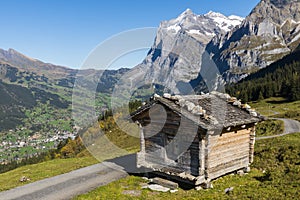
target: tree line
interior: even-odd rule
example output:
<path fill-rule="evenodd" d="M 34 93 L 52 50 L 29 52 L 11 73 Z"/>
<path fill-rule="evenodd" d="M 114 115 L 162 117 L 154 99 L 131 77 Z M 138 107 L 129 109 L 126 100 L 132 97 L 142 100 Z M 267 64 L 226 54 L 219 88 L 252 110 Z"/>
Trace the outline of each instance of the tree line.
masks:
<path fill-rule="evenodd" d="M 261 70 L 251 75 L 246 78 L 235 84 L 230 84 L 226 86 L 226 92 L 233 96 L 243 100 L 244 102 L 261 100 L 266 98 L 280 96 L 292 101 L 300 100 L 300 52 L 298 51 L 287 56 L 281 60 L 277 62 L 272 64 L 268 67 Z"/>

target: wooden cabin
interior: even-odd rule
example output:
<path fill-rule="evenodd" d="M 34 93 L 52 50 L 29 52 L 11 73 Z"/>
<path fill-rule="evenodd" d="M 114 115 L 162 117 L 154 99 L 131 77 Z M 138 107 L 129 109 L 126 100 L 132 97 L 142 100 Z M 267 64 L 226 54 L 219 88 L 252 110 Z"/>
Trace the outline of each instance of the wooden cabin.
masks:
<path fill-rule="evenodd" d="M 137 155 L 137 166 L 147 168 L 168 178 L 195 185 L 204 185 L 208 187 L 210 181 L 224 175 L 240 170 L 250 170 L 249 165 L 253 162 L 255 135 L 255 124 L 263 119 L 248 104 L 244 105 L 235 98 L 230 97 L 229 95 L 216 92 L 203 95 L 198 95 L 182 96 L 166 94 L 162 97 L 155 95 L 150 102 L 131 114 L 131 118 L 140 125 L 140 151 Z"/>

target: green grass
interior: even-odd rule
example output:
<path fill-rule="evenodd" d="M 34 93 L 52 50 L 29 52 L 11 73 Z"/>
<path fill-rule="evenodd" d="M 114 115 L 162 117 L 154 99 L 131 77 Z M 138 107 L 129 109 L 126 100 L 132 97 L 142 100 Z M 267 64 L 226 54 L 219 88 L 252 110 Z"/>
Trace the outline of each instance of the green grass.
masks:
<path fill-rule="evenodd" d="M 234 187 L 236 193 L 242 193 L 245 188 L 252 187 L 259 185 L 259 182 L 251 177 L 256 176 L 260 176 L 261 172 L 257 171 L 253 171 L 252 173 L 244 177 L 234 176 L 228 176 L 220 179 L 214 182 L 214 189 L 205 190 L 199 191 L 193 190 L 195 189 L 187 190 L 180 189 L 177 193 L 173 194 L 169 193 L 165 193 L 153 192 L 147 189 L 141 189 L 141 185 L 146 182 L 142 178 L 133 176 L 128 177 L 109 184 L 109 185 L 102 187 L 90 192 L 91 193 L 81 195 L 73 199 L 79 200 L 83 199 L 90 200 L 118 199 L 122 200 L 129 199 L 143 199 L 148 200 L 156 199 L 160 200 L 169 199 L 189 199 L 189 200 L 202 198 L 200 199 L 232 199 L 233 195 L 227 196 L 229 195 L 224 194 L 224 190 L 229 187 Z M 132 197 L 122 193 L 127 190 L 139 190 L 143 193 L 138 197 Z"/>
<path fill-rule="evenodd" d="M 276 120 L 270 119 L 272 120 L 267 120 L 259 123 L 256 128 L 256 136 L 263 136 L 278 135 L 283 133 L 284 129 L 284 122 L 280 120 Z"/>
<path fill-rule="evenodd" d="M 272 97 L 274 98 L 269 98 L 258 102 L 254 102 L 250 105 L 254 108 L 261 114 L 268 117 L 283 117 L 295 119 L 299 121 L 300 121 L 300 101 L 289 102 L 288 103 L 286 99 L 279 97 Z"/>
<path fill-rule="evenodd" d="M 97 160 L 101 161 L 118 157 L 132 153 L 136 153 L 140 150 L 139 129 L 137 125 L 133 123 L 129 123 L 126 121 L 120 120 L 117 125 L 113 117 L 109 117 L 104 121 L 100 121 L 100 124 L 96 124 L 88 129 L 82 136 L 83 141 L 86 147 Z"/>
<path fill-rule="evenodd" d="M 292 199 L 300 195 L 299 188 L 300 190 L 300 134 L 297 134 L 266 140 L 257 141 L 255 149 L 255 160 L 252 166 L 252 171 L 248 174 L 242 177 L 237 175 L 233 176 L 229 175 L 213 181 L 214 188 L 209 190 L 195 191 L 197 190 L 186 190 L 180 189 L 176 194 L 153 192 L 149 190 L 142 190 L 141 185 L 146 182 L 141 177 L 130 176 L 112 183 L 106 186 L 101 187 L 86 194 L 73 198 L 77 200 L 84 199 L 173 199 L 199 199 L 200 196 L 203 199 Z M 268 116 L 285 115 L 292 110 L 299 110 L 300 101 L 283 103 L 286 99 L 278 98 L 273 98 L 258 102 L 251 105 L 261 113 Z M 257 135 L 274 135 L 282 133 L 283 129 L 283 122 L 278 120 L 268 120 L 259 124 L 257 128 Z M 122 193 L 127 190 L 134 190 L 141 191 L 141 195 L 137 197 L 130 196 Z M 233 192 L 228 195 L 224 194 L 224 190 L 229 187 L 234 187 Z"/>
<path fill-rule="evenodd" d="M 233 176 L 229 175 L 213 181 L 214 189 L 198 191 L 194 190 L 186 190 L 180 189 L 176 194 L 153 192 L 149 190 L 142 190 L 140 185 L 146 182 L 140 177 L 130 176 L 124 179 L 119 180 L 77 197 L 74 199 L 177 199 L 274 199 L 291 199 L 300 196 L 300 157 L 300 133 L 272 139 L 256 141 L 255 150 L 255 159 L 250 173 L 242 177 L 237 175 Z M 19 179 L 23 176 L 30 178 L 32 182 L 64 173 L 96 163 L 96 160 L 83 154 L 84 158 L 58 159 L 38 164 L 25 166 L 0 175 L 0 191 L 16 187 L 27 183 L 20 183 Z M 130 152 L 136 152 L 139 147 L 138 140 L 133 137 L 129 137 L 116 127 L 111 118 L 104 124 L 100 124 L 101 129 L 112 130 L 107 132 L 107 138 L 110 142 L 103 142 L 102 139 L 98 140 L 94 146 L 101 149 L 94 149 L 99 152 L 108 151 L 111 143 Z M 258 111 L 268 112 L 270 105 L 276 115 L 288 113 L 287 109 L 295 110 L 299 109 L 300 102 L 282 103 L 285 99 L 274 98 L 251 104 L 253 108 L 257 108 Z M 265 132 L 257 135 L 265 135 L 278 134 L 282 125 L 280 121 L 273 120 L 261 123 L 259 126 Z M 141 191 L 141 196 L 134 197 L 121 193 L 126 190 L 137 190 Z M 95 126 L 88 129 L 86 136 L 97 134 L 99 130 L 99 126 Z M 234 187 L 233 192 L 228 195 L 224 194 L 224 190 L 229 187 Z M 120 156 L 119 152 L 112 152 L 110 156 Z M 132 130 L 133 128 L 124 123 L 124 126 Z"/>
<path fill-rule="evenodd" d="M 85 150 L 76 156 L 81 158 L 57 159 L 37 164 L 24 166 L 8 172 L 0 174 L 0 191 L 6 190 L 25 184 L 18 181 L 23 175 L 31 179 L 31 181 L 26 183 L 34 182 L 35 181 L 54 176 L 97 163 L 102 161 L 137 152 L 139 149 L 139 140 L 138 135 L 139 131 L 138 127 L 134 124 L 122 121 L 118 124 L 122 127 L 122 130 L 116 125 L 113 118 L 109 117 L 107 121 L 100 123 L 102 129 L 106 134 L 101 136 L 101 130 L 98 123 L 88 129 L 83 135 L 86 146 L 90 152 Z M 90 144 L 86 144 L 89 143 L 88 138 L 93 136 L 97 138 L 97 139 L 92 140 Z M 131 136 L 125 133 L 129 131 L 136 134 Z M 23 148 L 22 152 L 30 149 Z M 94 157 L 90 157 L 92 153 Z"/>
<path fill-rule="evenodd" d="M 113 199 L 146 199 L 144 200 L 163 199 L 210 199 L 293 199 L 300 196 L 300 132 L 299 134 L 289 135 L 283 137 L 267 140 L 257 141 L 256 145 L 255 160 L 252 166 L 252 171 L 244 176 L 234 175 L 228 175 L 213 181 L 214 189 L 195 191 L 197 190 L 186 190 L 180 189 L 176 194 L 153 192 L 147 189 L 141 189 L 141 185 L 146 181 L 139 177 L 132 176 L 113 182 L 106 186 L 101 187 L 86 194 L 81 195 L 73 199 L 79 200 L 84 199 L 88 200 Z M 137 190 L 142 192 L 140 196 L 134 197 L 122 193 L 126 190 Z M 232 193 L 228 195 L 224 193 L 224 190 L 230 187 L 235 187 Z"/>
<path fill-rule="evenodd" d="M 30 165 L 24 166 L 8 172 L 0 174 L 0 191 L 8 190 L 9 189 L 40 180 L 58 175 L 72 171 L 77 169 L 97 163 L 98 161 L 92 157 L 88 156 L 88 157 L 79 158 L 61 159 L 57 159 L 37 164 Z M 27 177 L 31 180 L 25 183 L 22 183 L 18 180 L 23 176 Z"/>

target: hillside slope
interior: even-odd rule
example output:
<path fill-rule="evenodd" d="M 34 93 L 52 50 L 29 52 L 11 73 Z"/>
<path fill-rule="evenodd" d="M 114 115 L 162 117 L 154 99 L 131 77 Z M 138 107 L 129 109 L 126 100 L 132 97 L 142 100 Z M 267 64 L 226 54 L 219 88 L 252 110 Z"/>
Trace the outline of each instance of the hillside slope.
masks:
<path fill-rule="evenodd" d="M 275 96 L 280 96 L 285 97 L 290 100 L 300 100 L 300 48 L 298 47 L 295 51 L 276 62 L 265 68 L 257 72 L 252 74 L 246 78 L 235 84 L 231 84 L 227 86 L 227 92 L 238 97 L 246 101 L 255 101 L 260 99 L 267 98 Z"/>
<path fill-rule="evenodd" d="M 12 49 L 6 50 L 0 49 L 0 79 L 2 82 L 2 91 L 1 95 L 4 97 L 0 100 L 1 113 L 0 118 L 0 131 L 15 128 L 17 124 L 19 124 L 21 119 L 25 117 L 24 114 L 26 109 L 34 107 L 38 103 L 45 104 L 48 102 L 50 106 L 56 109 L 66 109 L 70 107 L 72 102 L 73 87 L 76 81 L 77 93 L 81 92 L 83 96 L 92 93 L 98 97 L 98 93 L 101 97 L 108 96 L 113 92 L 114 86 L 118 81 L 122 75 L 128 71 L 128 69 L 110 70 L 101 70 L 89 69 L 79 70 L 58 66 L 40 61 L 26 56 Z M 104 107 L 108 107 L 109 99 L 103 98 L 96 101 L 97 105 L 104 105 Z M 10 99 L 12 95 L 7 91 L 22 91 L 13 95 L 16 100 L 12 100 Z M 30 105 L 28 108 L 27 101 L 21 99 L 28 99 L 27 96 L 31 96 Z M 23 97 L 26 93 L 27 97 Z M 82 106 L 87 106 L 86 104 Z M 71 114 L 67 117 L 69 118 Z"/>
<path fill-rule="evenodd" d="M 33 95 L 30 90 L 21 86 L 7 84 L 0 81 L 0 97 L 1 95 L 0 102 L 0 131 L 4 130 L 5 129 L 11 129 L 20 124 L 21 123 L 21 119 L 25 117 L 24 110 L 24 109 L 28 109 L 34 107 L 36 104 L 36 102 Z"/>

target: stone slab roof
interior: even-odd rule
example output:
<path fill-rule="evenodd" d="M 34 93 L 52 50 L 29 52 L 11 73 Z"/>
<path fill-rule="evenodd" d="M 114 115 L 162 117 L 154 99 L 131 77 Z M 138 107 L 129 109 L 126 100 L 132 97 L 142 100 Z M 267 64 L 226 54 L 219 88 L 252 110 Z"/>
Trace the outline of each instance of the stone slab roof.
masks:
<path fill-rule="evenodd" d="M 231 97 L 227 94 L 217 92 L 213 92 L 209 94 L 199 95 L 190 95 L 184 96 L 165 94 L 161 97 L 162 96 L 155 95 L 151 102 L 145 105 L 136 111 L 131 114 L 132 119 L 135 119 L 138 115 L 151 108 L 155 104 L 159 103 L 164 105 L 178 114 L 187 118 L 191 120 L 203 128 L 208 130 L 218 128 L 225 128 L 230 127 L 241 126 L 261 121 L 264 118 L 261 116 L 247 104 L 242 104 L 240 101 L 233 97 Z"/>

